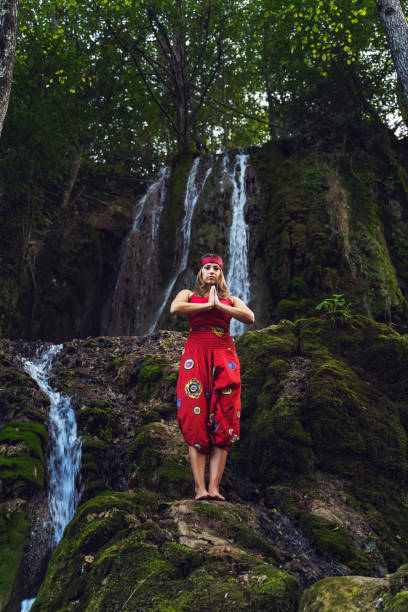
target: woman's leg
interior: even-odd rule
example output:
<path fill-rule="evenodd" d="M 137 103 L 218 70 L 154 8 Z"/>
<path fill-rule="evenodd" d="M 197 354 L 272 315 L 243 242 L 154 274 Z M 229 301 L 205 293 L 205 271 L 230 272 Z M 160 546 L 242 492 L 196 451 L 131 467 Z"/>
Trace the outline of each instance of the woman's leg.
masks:
<path fill-rule="evenodd" d="M 191 467 L 194 479 L 196 496 L 195 495 L 195 499 L 207 499 L 209 494 L 205 484 L 205 477 L 206 455 L 200 452 L 195 448 L 189 444 L 189 454 Z"/>
<path fill-rule="evenodd" d="M 224 471 L 228 453 L 228 451 L 217 446 L 213 446 L 210 453 L 209 482 L 208 492 L 211 497 L 224 501 L 225 497 L 220 494 L 219 487 Z"/>

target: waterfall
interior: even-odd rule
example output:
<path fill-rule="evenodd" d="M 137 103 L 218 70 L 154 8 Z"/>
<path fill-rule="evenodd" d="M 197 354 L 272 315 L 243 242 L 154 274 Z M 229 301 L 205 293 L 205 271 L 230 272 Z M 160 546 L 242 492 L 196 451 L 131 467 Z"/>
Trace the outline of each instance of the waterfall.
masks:
<path fill-rule="evenodd" d="M 156 181 L 152 183 L 146 193 L 138 202 L 135 208 L 133 223 L 123 247 L 119 272 L 113 296 L 111 322 L 106 331 L 111 335 L 131 335 L 139 332 L 145 333 L 144 325 L 146 316 L 155 298 L 154 293 L 158 271 L 157 251 L 158 229 L 166 194 L 167 182 L 170 175 L 170 168 L 162 168 Z"/>
<path fill-rule="evenodd" d="M 248 227 L 245 221 L 245 213 L 246 195 L 245 180 L 246 172 L 249 162 L 249 154 L 237 153 L 232 171 L 229 176 L 233 184 L 233 191 L 231 199 L 231 206 L 233 215 L 229 239 L 229 263 L 228 272 L 226 280 L 231 294 L 240 298 L 247 304 L 250 296 L 250 286 L 248 268 Z M 245 332 L 245 325 L 237 320 L 232 318 L 231 323 L 231 335 L 237 336 Z"/>
<path fill-rule="evenodd" d="M 203 180 L 197 184 L 197 179 L 201 158 L 197 157 L 194 161 L 188 177 L 184 206 L 184 213 L 179 233 L 179 242 L 177 245 L 175 271 L 164 293 L 162 301 L 153 321 L 150 326 L 149 333 L 154 331 L 165 307 L 176 282 L 180 274 L 186 269 L 190 247 L 191 225 L 196 204 L 209 176 L 212 171 L 212 167 L 208 168 Z"/>
<path fill-rule="evenodd" d="M 49 425 L 49 452 L 47 468 L 49 485 L 48 496 L 51 518 L 53 539 L 52 546 L 56 546 L 62 537 L 64 529 L 75 513 L 79 499 L 77 484 L 81 461 L 81 442 L 77 435 L 77 430 L 74 410 L 71 406 L 69 398 L 61 394 L 49 385 L 48 376 L 51 369 L 53 358 L 62 349 L 62 345 L 55 345 L 43 351 L 34 361 L 23 359 L 24 367 L 27 372 L 37 383 L 40 388 L 50 399 Z M 22 601 L 21 612 L 28 612 L 33 604 L 34 599 Z"/>

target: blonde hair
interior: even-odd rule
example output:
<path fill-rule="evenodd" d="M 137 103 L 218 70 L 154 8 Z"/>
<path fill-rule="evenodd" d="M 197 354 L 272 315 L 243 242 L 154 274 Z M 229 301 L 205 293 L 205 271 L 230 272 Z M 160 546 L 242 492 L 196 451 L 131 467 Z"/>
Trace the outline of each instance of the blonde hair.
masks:
<path fill-rule="evenodd" d="M 202 297 L 208 292 L 208 286 L 204 282 L 202 276 L 202 270 L 201 267 L 196 277 L 195 284 L 194 292 L 197 296 Z M 220 276 L 218 282 L 216 286 L 217 293 L 220 299 L 226 299 L 229 295 L 229 289 L 225 280 L 222 268 L 220 268 Z M 214 253 L 208 253 L 203 255 L 201 259 L 208 257 L 213 257 L 219 258 L 222 262 L 222 258 L 218 255 Z"/>

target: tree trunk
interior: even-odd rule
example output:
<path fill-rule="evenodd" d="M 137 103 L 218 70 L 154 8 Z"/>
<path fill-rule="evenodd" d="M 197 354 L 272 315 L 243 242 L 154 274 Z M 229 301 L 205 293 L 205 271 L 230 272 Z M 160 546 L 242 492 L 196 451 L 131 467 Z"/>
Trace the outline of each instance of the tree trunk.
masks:
<path fill-rule="evenodd" d="M 19 0 L 0 0 L 0 136 L 1 134 L 8 106 L 11 89 L 15 55 L 17 27 L 17 20 Z"/>
<path fill-rule="evenodd" d="M 393 60 L 397 73 L 407 104 L 408 104 L 408 25 L 400 4 L 399 0 L 376 0 L 379 12 L 379 17 L 384 29 Z"/>
<path fill-rule="evenodd" d="M 267 45 L 268 39 L 268 29 L 266 25 L 264 25 L 263 32 L 263 66 L 265 83 L 266 87 L 266 91 L 268 103 L 268 108 L 269 130 L 271 140 L 275 140 L 277 137 L 277 131 L 275 126 L 274 117 L 274 99 L 271 86 L 269 68 Z"/>
<path fill-rule="evenodd" d="M 63 210 L 67 208 L 70 200 L 71 195 L 77 179 L 81 165 L 82 159 L 82 151 L 78 150 L 77 154 L 74 159 L 72 169 L 71 175 L 64 192 L 61 201 L 60 208 Z"/>

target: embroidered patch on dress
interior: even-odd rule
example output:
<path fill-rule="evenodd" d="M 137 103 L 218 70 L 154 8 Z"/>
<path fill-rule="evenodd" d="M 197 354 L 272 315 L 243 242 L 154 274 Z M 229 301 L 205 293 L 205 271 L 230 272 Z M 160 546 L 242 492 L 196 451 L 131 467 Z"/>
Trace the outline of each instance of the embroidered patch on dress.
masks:
<path fill-rule="evenodd" d="M 233 430 L 231 427 L 228 431 L 228 433 L 231 437 L 233 434 Z"/>
<path fill-rule="evenodd" d="M 201 445 L 197 443 L 193 445 L 197 450 L 200 450 L 201 449 Z"/>
<path fill-rule="evenodd" d="M 212 425 L 214 423 L 215 415 L 215 413 L 210 413 L 209 416 L 209 421 Z"/>
<path fill-rule="evenodd" d="M 232 370 L 235 370 L 236 368 L 236 364 L 232 361 L 228 361 L 227 363 L 228 367 Z"/>
<path fill-rule="evenodd" d="M 194 378 L 187 382 L 185 386 L 186 395 L 191 398 L 198 399 L 201 394 L 202 390 L 202 386 L 201 383 L 196 379 Z"/>
<path fill-rule="evenodd" d="M 234 435 L 232 438 L 232 442 L 235 442 L 239 440 L 239 436 L 238 435 Z"/>
<path fill-rule="evenodd" d="M 213 365 L 212 372 L 213 377 L 214 376 L 216 369 L 215 365 L 214 367 Z"/>
<path fill-rule="evenodd" d="M 239 409 L 237 412 L 237 418 L 240 419 L 241 413 Z"/>
<path fill-rule="evenodd" d="M 232 394 L 232 387 L 230 386 L 228 387 L 227 387 L 220 392 L 223 394 L 228 395 Z"/>
<path fill-rule="evenodd" d="M 181 406 L 181 400 L 179 397 L 177 400 L 177 408 L 178 410 Z"/>
<path fill-rule="evenodd" d="M 184 364 L 184 369 L 189 370 L 193 368 L 194 366 L 194 360 L 190 358 L 186 360 Z"/>
<path fill-rule="evenodd" d="M 200 415 L 201 411 L 201 408 L 199 406 L 195 406 L 193 409 L 194 414 L 199 415 Z"/>
<path fill-rule="evenodd" d="M 219 327 L 211 327 L 211 331 L 215 334 L 220 337 L 222 337 L 224 333 L 224 329 Z"/>

